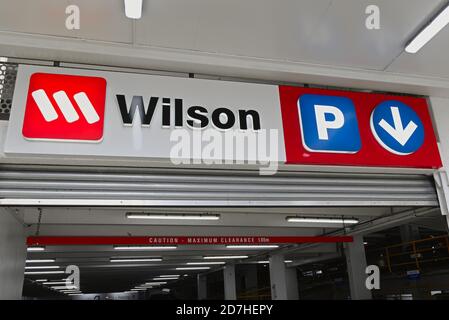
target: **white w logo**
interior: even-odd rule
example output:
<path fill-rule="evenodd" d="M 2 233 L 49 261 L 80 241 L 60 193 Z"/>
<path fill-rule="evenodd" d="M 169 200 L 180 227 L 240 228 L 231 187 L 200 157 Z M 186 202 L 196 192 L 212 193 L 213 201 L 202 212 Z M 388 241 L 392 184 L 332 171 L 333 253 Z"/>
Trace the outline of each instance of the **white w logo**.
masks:
<path fill-rule="evenodd" d="M 47 122 L 55 121 L 58 117 L 57 112 L 43 88 L 32 92 L 32 95 L 41 113 Z M 52 95 L 67 122 L 71 123 L 76 121 L 79 119 L 79 115 L 67 95 L 65 91 L 58 91 Z M 86 120 L 90 124 L 100 121 L 100 118 L 85 92 L 78 92 L 73 97 Z"/>

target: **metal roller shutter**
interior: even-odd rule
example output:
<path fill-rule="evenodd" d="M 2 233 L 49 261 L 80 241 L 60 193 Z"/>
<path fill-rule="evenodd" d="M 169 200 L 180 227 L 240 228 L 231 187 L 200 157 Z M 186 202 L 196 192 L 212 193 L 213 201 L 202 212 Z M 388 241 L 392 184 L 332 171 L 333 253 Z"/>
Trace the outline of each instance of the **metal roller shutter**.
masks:
<path fill-rule="evenodd" d="M 260 176 L 257 171 L 233 170 L 173 169 L 162 168 L 140 169 L 76 167 L 42 166 L 20 166 L 2 165 L 0 169 L 0 205 L 98 205 L 157 206 L 437 206 L 438 202 L 432 177 L 422 175 L 362 174 L 280 172 L 273 176 Z"/>

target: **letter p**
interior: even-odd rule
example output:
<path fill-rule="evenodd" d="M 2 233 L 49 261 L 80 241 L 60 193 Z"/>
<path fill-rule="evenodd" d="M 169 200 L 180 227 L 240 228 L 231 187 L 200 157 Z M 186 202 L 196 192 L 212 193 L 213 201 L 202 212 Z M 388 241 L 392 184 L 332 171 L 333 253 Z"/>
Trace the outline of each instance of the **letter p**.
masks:
<path fill-rule="evenodd" d="M 332 106 L 322 105 L 315 105 L 315 114 L 317 127 L 318 135 L 319 140 L 329 140 L 328 129 L 338 129 L 344 126 L 344 116 L 341 110 L 336 107 Z M 326 119 L 326 115 L 330 115 L 334 118 L 330 120 Z"/>

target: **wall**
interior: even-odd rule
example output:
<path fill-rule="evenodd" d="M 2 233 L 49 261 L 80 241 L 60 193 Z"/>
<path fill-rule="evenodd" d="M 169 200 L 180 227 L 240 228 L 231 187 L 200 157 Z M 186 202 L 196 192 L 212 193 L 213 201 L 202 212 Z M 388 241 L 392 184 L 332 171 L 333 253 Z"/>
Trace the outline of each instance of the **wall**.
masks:
<path fill-rule="evenodd" d="M 449 178 L 447 174 L 449 167 L 449 98 L 430 97 L 429 102 L 431 109 L 435 129 L 439 145 L 439 149 L 443 165 L 438 176 L 436 173 L 436 184 L 442 213 L 446 215 L 449 225 L 449 214 L 448 216 L 449 208 Z"/>
<path fill-rule="evenodd" d="M 0 300 L 7 299 L 21 299 L 24 276 L 24 270 L 26 255 L 25 233 L 23 225 L 5 208 L 0 208 Z"/>

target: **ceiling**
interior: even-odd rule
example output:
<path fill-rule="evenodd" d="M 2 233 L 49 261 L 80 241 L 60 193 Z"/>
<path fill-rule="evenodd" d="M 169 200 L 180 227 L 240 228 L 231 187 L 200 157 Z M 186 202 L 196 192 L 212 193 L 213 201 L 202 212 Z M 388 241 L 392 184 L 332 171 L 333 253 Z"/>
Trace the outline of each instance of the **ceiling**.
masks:
<path fill-rule="evenodd" d="M 404 45 L 446 4 L 447 0 L 358 0 L 284 0 L 209 1 L 203 0 L 144 0 L 142 20 L 132 20 L 125 17 L 123 0 L 72 0 L 68 1 L 40 0 L 36 1 L 18 0 L 12 1 L 0 0 L 0 54 L 15 57 L 110 65 L 263 79 L 277 81 L 314 82 L 338 85 L 343 84 L 376 88 L 383 82 L 389 82 L 390 86 L 384 85 L 383 89 L 416 91 L 449 87 L 449 64 L 445 63 L 449 45 L 449 27 L 443 30 L 417 54 L 404 53 Z M 70 4 L 78 4 L 81 15 L 81 30 L 66 30 L 65 25 L 65 7 Z M 368 30 L 365 26 L 365 7 L 374 3 L 380 7 L 380 30 Z M 358 84 L 357 78 L 365 81 Z"/>

